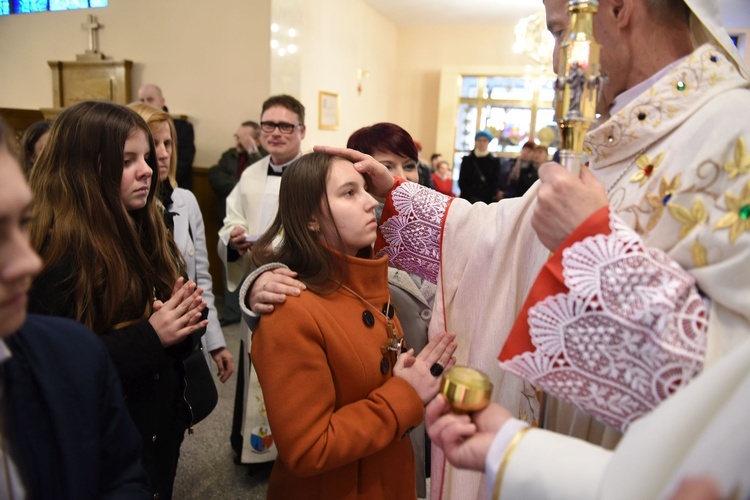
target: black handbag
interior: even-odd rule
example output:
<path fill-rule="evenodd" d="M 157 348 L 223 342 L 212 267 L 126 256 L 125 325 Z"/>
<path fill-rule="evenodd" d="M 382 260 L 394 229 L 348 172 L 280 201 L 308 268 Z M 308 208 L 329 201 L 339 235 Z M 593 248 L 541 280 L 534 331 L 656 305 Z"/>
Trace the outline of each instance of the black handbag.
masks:
<path fill-rule="evenodd" d="M 192 433 L 192 426 L 206 418 L 213 410 L 216 406 L 218 401 L 218 394 L 215 383 L 208 364 L 204 355 L 202 346 L 199 341 L 197 346 L 183 362 L 185 373 L 185 377 L 184 398 L 189 408 L 190 414 L 190 420 L 189 433 Z"/>

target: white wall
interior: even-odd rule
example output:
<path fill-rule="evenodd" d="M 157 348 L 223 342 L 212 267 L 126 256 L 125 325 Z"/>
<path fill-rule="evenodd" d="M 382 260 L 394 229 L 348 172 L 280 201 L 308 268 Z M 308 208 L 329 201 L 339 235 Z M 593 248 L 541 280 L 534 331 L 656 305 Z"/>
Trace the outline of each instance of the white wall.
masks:
<path fill-rule="evenodd" d="M 99 9 L 3 16 L 0 20 L 0 107 L 41 108 L 52 106 L 51 72 L 47 60 L 72 60 L 87 48 L 88 32 L 80 27 L 89 13 L 95 15 L 104 26 L 99 32 L 100 51 L 118 60 L 133 60 L 133 100 L 141 83 L 156 83 L 161 86 L 171 112 L 188 115 L 195 128 L 197 151 L 195 165 L 209 166 L 216 162 L 223 151 L 234 144 L 232 136 L 240 122 L 249 119 L 259 120 L 261 103 L 269 94 L 269 50 L 270 0 L 223 0 L 219 3 L 194 0 L 109 0 L 109 7 Z"/>

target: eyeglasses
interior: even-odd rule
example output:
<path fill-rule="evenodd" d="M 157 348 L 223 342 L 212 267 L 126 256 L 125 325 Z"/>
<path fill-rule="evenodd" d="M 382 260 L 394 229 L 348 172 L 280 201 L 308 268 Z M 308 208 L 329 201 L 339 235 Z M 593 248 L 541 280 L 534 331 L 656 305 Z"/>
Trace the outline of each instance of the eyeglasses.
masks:
<path fill-rule="evenodd" d="M 270 133 L 274 132 L 277 127 L 282 134 L 291 134 L 296 127 L 301 127 L 304 125 L 298 124 L 293 124 L 285 122 L 278 122 L 264 121 L 260 124 L 263 132 Z"/>

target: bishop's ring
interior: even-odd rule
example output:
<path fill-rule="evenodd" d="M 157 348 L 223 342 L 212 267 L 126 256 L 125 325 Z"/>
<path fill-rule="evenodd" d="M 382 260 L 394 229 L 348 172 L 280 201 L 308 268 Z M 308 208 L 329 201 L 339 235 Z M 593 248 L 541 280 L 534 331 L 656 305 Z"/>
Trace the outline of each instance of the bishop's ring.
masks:
<path fill-rule="evenodd" d="M 432 376 L 437 377 L 441 376 L 444 370 L 443 366 L 437 362 L 435 362 L 430 368 L 430 372 Z"/>

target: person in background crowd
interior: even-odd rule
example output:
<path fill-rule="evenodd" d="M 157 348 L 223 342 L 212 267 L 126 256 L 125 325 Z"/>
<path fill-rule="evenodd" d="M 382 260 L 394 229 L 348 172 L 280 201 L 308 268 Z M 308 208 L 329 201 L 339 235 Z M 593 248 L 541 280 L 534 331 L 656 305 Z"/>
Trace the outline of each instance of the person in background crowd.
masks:
<path fill-rule="evenodd" d="M 51 122 L 47 121 L 38 121 L 29 126 L 25 131 L 21 139 L 20 159 L 26 175 L 28 177 L 30 172 L 49 136 L 49 131 L 51 127 Z"/>
<path fill-rule="evenodd" d="M 437 164 L 435 171 L 432 175 L 433 182 L 436 190 L 441 193 L 450 196 L 455 196 L 453 192 L 453 182 L 448 162 L 444 160 L 439 160 Z"/>
<path fill-rule="evenodd" d="M 205 231 L 202 215 L 196 198 L 190 191 L 177 187 L 175 176 L 177 160 L 173 146 L 175 138 L 175 131 L 171 118 L 166 112 L 142 103 L 135 103 L 128 106 L 141 116 L 149 126 L 154 140 L 160 185 L 159 199 L 165 209 L 165 222 L 172 235 L 185 261 L 188 279 L 194 281 L 198 287 L 203 289 L 203 298 L 207 305 L 208 315 L 208 323 L 205 334 L 200 340 L 208 364 L 209 354 L 217 366 L 219 380 L 223 383 L 230 377 L 234 369 L 232 355 L 227 349 L 215 307 L 212 283 L 205 240 Z"/>
<path fill-rule="evenodd" d="M 429 165 L 422 159 L 421 154 L 423 147 L 421 141 L 414 141 L 417 149 L 418 155 L 417 169 L 419 174 L 419 182 L 420 184 L 434 189 L 431 175 L 432 171 Z"/>
<path fill-rule="evenodd" d="M 306 135 L 305 116 L 305 107 L 293 96 L 281 94 L 269 97 L 262 105 L 260 143 L 269 155 L 247 166 L 225 201 L 227 211 L 222 228 L 219 232 L 218 253 L 224 264 L 227 278 L 227 290 L 234 293 L 247 274 L 253 270 L 252 257 L 254 242 L 271 224 L 278 208 L 278 195 L 282 171 L 302 154 L 302 141 Z M 267 420 L 262 402 L 262 396 L 255 372 L 248 355 L 250 344 L 249 330 L 243 325 L 238 359 L 237 392 L 235 411 L 230 440 L 240 463 L 259 464 L 274 461 L 276 454 L 276 448 L 266 434 L 258 432 L 267 428 Z"/>
<path fill-rule="evenodd" d="M 508 178 L 506 192 L 506 198 L 523 196 L 529 188 L 538 178 L 537 170 L 538 166 L 534 163 L 534 156 L 537 146 L 534 141 L 528 140 L 523 144 L 520 155 L 514 162 Z"/>
<path fill-rule="evenodd" d="M 430 162 L 430 167 L 432 172 L 434 173 L 436 169 L 439 162 L 443 160 L 442 155 L 439 153 L 434 153 L 431 155 Z"/>
<path fill-rule="evenodd" d="M 192 169 L 196 151 L 194 143 L 194 130 L 192 125 L 187 121 L 180 118 L 173 118 L 174 125 L 177 133 L 177 138 L 176 145 L 178 161 L 176 177 L 177 181 L 179 187 L 192 191 L 193 187 L 193 176 Z M 156 85 L 151 84 L 144 84 L 138 90 L 138 101 L 148 104 L 169 113 L 161 88 Z"/>
<path fill-rule="evenodd" d="M 483 130 L 476 133 L 475 138 L 475 148 L 471 153 L 463 158 L 460 170 L 458 184 L 461 198 L 466 199 L 471 203 L 482 202 L 488 204 L 498 200 L 501 196 L 500 185 L 500 161 L 488 148 L 493 136 L 489 131 Z"/>
<path fill-rule="evenodd" d="M 234 136 L 235 146 L 224 152 L 216 165 L 209 169 L 208 178 L 209 184 L 216 194 L 219 207 L 219 219 L 222 225 L 226 214 L 226 199 L 238 182 L 246 167 L 268 155 L 260 143 L 261 130 L 259 123 L 252 121 L 245 121 L 238 128 Z M 224 268 L 223 273 L 224 303 L 223 314 L 220 320 L 220 325 L 225 326 L 239 322 L 241 317 L 238 299 L 238 289 L 229 292 L 226 277 L 226 272 Z"/>

